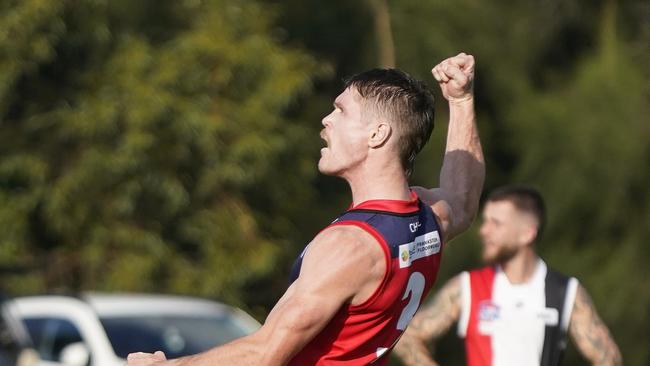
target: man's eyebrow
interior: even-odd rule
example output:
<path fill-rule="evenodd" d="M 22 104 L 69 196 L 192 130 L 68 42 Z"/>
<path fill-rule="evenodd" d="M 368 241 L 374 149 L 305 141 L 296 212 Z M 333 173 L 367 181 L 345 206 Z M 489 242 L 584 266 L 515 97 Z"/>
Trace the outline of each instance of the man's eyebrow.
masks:
<path fill-rule="evenodd" d="M 336 100 L 333 102 L 333 106 L 336 108 L 342 109 L 342 104 L 340 103 Z"/>

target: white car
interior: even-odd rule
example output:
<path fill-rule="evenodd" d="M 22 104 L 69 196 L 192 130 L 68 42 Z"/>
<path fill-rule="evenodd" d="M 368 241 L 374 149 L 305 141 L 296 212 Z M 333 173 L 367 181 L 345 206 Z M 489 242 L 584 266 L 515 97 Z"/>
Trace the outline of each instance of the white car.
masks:
<path fill-rule="evenodd" d="M 146 352 L 163 351 L 169 359 L 197 353 L 251 333 L 260 327 L 259 323 L 243 311 L 217 302 L 195 298 L 159 295 L 88 294 L 81 297 L 51 296 L 18 297 L 14 299 L 15 312 L 23 321 L 39 354 L 42 366 L 123 366 L 128 353 L 139 351 Z"/>
<path fill-rule="evenodd" d="M 0 295 L 0 365 L 33 366 L 37 365 L 39 361 L 38 355 L 33 348 L 30 338 L 26 329 L 20 319 L 15 313 L 10 299 L 6 299 Z"/>

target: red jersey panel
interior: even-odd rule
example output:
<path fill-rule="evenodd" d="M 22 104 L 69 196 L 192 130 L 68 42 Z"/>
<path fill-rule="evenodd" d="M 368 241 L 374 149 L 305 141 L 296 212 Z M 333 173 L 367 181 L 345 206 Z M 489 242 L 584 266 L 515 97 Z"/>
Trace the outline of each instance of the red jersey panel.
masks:
<path fill-rule="evenodd" d="M 491 301 L 493 284 L 495 273 L 494 268 L 490 266 L 479 270 L 471 271 L 469 274 L 470 278 L 471 304 L 469 316 L 469 322 L 465 339 L 466 354 L 468 366 L 484 366 L 492 364 L 492 354 L 491 339 L 488 335 L 481 334 L 478 330 L 479 316 L 489 317 L 493 310 Z"/>

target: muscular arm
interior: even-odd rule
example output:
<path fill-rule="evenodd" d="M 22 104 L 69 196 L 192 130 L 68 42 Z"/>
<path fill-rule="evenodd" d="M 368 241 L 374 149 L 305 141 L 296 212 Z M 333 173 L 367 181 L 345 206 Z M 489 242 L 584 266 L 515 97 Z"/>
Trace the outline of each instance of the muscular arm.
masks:
<path fill-rule="evenodd" d="M 286 364 L 313 338 L 322 330 L 341 307 L 347 304 L 357 304 L 366 300 L 380 283 L 386 270 L 384 253 L 374 238 L 359 228 L 351 226 L 334 226 L 320 233 L 312 242 L 303 259 L 300 276 L 290 287 L 273 309 L 261 329 L 250 335 L 200 354 L 169 361 L 162 361 L 149 354 L 139 354 L 129 355 L 128 366 L 203 366 L 226 365 L 251 366 L 277 366 Z"/>
<path fill-rule="evenodd" d="M 600 318 L 591 300 L 584 287 L 579 286 L 576 296 L 575 302 L 570 320 L 569 329 L 570 336 L 580 353 L 594 365 L 603 366 L 622 365 L 622 358 L 618 347 L 612 338 L 607 328 Z"/>
<path fill-rule="evenodd" d="M 461 54 L 443 61 L 432 70 L 433 75 L 439 83 L 445 98 L 449 101 L 450 117 L 444 160 L 440 175 L 440 188 L 434 189 L 415 188 L 420 198 L 430 205 L 440 219 L 447 242 L 470 226 L 478 210 L 479 200 L 483 185 L 485 173 L 485 165 L 475 117 L 473 88 L 474 68 L 474 57 L 467 55 Z"/>
<path fill-rule="evenodd" d="M 448 281 L 436 295 L 431 303 L 419 311 L 413 319 L 406 331 L 395 348 L 395 353 L 399 356 L 406 366 L 434 366 L 438 364 L 432 358 L 427 348 L 428 344 L 448 331 L 455 321 L 459 318 L 461 303 L 460 295 L 461 289 L 459 275 Z"/>

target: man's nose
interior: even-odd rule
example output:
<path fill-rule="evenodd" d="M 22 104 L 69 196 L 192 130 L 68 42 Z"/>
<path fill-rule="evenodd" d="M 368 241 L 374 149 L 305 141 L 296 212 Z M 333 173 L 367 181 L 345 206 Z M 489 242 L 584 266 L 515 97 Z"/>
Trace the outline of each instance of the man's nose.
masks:
<path fill-rule="evenodd" d="M 328 126 L 330 122 L 329 123 L 329 118 L 331 114 L 330 114 L 326 115 L 326 116 L 322 118 L 321 122 L 324 127 L 327 127 Z"/>

